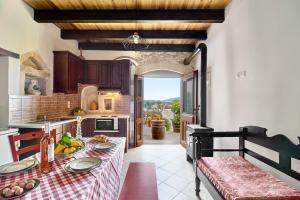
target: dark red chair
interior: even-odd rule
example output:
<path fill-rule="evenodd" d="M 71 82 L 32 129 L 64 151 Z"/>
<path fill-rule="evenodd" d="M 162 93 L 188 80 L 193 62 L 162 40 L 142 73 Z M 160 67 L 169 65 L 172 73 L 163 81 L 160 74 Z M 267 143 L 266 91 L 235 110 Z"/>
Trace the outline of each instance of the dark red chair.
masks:
<path fill-rule="evenodd" d="M 39 131 L 35 132 L 31 132 L 17 135 L 10 135 L 9 137 L 9 141 L 12 154 L 14 162 L 19 160 L 19 156 L 25 153 L 31 152 L 34 151 L 40 151 L 40 144 L 37 144 L 25 147 L 20 149 L 16 149 L 16 142 L 19 141 L 27 140 L 40 139 L 44 136 L 44 132 L 43 131 Z M 51 133 L 54 138 L 55 144 L 56 142 L 56 131 L 54 128 L 51 132 Z"/>

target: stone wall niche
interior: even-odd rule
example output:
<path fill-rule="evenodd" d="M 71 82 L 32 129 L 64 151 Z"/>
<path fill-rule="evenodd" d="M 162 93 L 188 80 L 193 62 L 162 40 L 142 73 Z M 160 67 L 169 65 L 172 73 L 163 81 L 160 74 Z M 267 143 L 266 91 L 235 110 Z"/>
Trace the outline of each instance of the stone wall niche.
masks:
<path fill-rule="evenodd" d="M 20 85 L 21 89 L 21 95 L 28 95 L 28 89 L 31 94 L 34 90 L 34 94 L 39 95 L 45 95 L 49 94 L 50 80 L 50 71 L 46 64 L 41 57 L 36 51 L 32 51 L 21 55 L 20 63 L 21 65 Z M 32 88 L 31 81 L 33 82 L 37 82 L 37 86 L 33 87 L 33 89 Z"/>

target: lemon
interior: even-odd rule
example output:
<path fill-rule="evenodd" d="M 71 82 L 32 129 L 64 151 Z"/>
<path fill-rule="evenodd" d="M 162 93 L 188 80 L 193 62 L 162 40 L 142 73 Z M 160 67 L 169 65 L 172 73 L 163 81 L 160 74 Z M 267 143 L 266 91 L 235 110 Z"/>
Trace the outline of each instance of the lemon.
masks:
<path fill-rule="evenodd" d="M 65 154 L 69 154 L 75 152 L 77 149 L 74 147 L 67 147 L 69 148 L 65 148 L 64 151 Z"/>

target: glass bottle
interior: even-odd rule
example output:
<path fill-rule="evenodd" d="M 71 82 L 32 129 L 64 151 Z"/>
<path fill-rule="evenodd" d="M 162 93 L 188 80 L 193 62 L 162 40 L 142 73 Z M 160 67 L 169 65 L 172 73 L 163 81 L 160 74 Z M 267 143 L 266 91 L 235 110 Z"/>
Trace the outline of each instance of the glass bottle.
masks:
<path fill-rule="evenodd" d="M 42 173 L 46 174 L 52 171 L 53 170 L 54 156 L 54 139 L 52 135 L 50 133 L 50 123 L 48 122 L 46 122 L 44 126 L 44 135 L 40 142 L 40 151 L 41 155 L 40 164 L 40 169 Z"/>
<path fill-rule="evenodd" d="M 79 116 L 77 116 L 77 121 L 76 134 L 76 138 L 81 139 L 82 139 L 81 123 L 81 117 Z"/>

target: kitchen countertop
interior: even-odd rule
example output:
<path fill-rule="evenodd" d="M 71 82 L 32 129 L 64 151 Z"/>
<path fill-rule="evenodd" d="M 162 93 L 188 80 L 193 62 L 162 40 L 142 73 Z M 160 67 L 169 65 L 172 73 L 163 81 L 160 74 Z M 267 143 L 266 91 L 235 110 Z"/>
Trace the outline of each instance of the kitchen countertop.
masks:
<path fill-rule="evenodd" d="M 5 135 L 10 135 L 10 134 L 18 132 L 18 129 L 3 128 L 0 128 L 0 136 Z"/>
<path fill-rule="evenodd" d="M 39 121 L 35 122 L 27 122 L 21 123 L 23 122 L 17 123 L 13 123 L 9 125 L 12 128 L 33 128 L 40 129 L 44 128 L 44 121 Z M 50 127 L 57 126 L 73 122 L 77 122 L 76 121 L 77 116 L 64 116 L 58 119 L 49 120 L 50 124 Z M 81 115 L 82 119 L 91 118 L 105 118 L 109 117 L 126 118 L 130 118 L 130 115 L 118 114 L 87 114 L 82 116 Z M 1 132 L 1 128 L 0 130 Z"/>
<path fill-rule="evenodd" d="M 122 114 L 87 114 L 82 116 L 83 119 L 88 118 L 104 118 L 108 117 L 109 118 L 113 117 L 122 118 L 130 118 L 130 117 L 129 113 L 128 115 Z"/>
<path fill-rule="evenodd" d="M 14 123 L 9 125 L 10 127 L 15 128 L 33 128 L 40 129 L 44 128 L 44 125 L 45 121 L 37 121 L 37 122 L 19 123 Z M 77 121 L 76 120 L 76 118 L 69 118 L 64 120 L 51 122 L 51 120 L 49 121 L 50 123 L 50 127 L 57 126 L 73 122 Z"/>

